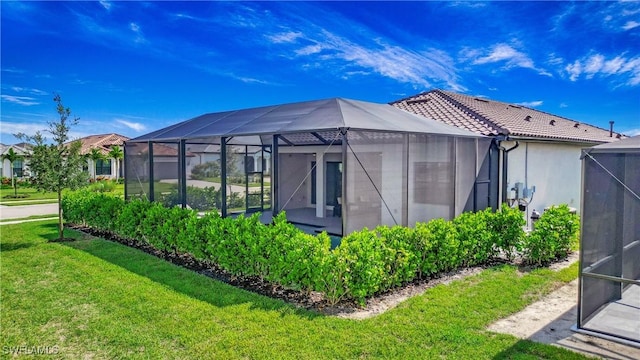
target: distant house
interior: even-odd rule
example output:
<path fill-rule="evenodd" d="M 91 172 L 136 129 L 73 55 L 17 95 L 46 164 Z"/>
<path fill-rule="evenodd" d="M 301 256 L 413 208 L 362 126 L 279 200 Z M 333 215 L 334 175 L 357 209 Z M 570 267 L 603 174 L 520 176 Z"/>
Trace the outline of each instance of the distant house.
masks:
<path fill-rule="evenodd" d="M 0 155 L 4 156 L 4 155 L 8 153 L 11 148 L 14 152 L 22 157 L 21 159 L 14 161 L 13 166 L 13 175 L 18 178 L 22 177 L 29 176 L 28 162 L 28 158 L 30 154 L 31 145 L 24 143 L 18 143 L 20 144 L 8 145 L 0 144 Z M 0 175 L 3 177 L 11 177 L 11 164 L 8 159 L 0 160 Z"/>
<path fill-rule="evenodd" d="M 580 122 L 515 104 L 507 103 L 440 90 L 433 90 L 391 102 L 392 106 L 435 120 L 480 134 L 494 137 L 494 145 L 499 149 L 499 188 L 501 201 L 524 209 L 528 220 L 533 209 L 540 211 L 551 205 L 565 203 L 574 208 L 580 208 L 581 162 L 581 149 L 603 143 L 616 141 L 624 136 L 615 132 Z"/>
<path fill-rule="evenodd" d="M 129 140 L 129 138 L 119 134 L 111 133 L 112 134 L 92 135 L 78 139 L 76 140 L 82 142 L 81 154 L 86 155 L 90 153 L 92 148 L 98 148 L 105 158 L 101 160 L 94 161 L 90 159 L 87 160 L 87 170 L 91 177 L 99 177 L 112 178 L 123 177 L 124 171 L 122 164 L 122 159 L 118 160 L 109 157 L 109 153 L 114 145 L 120 146 L 124 150 L 124 141 Z M 120 162 L 119 166 L 115 166 L 117 160 Z"/>

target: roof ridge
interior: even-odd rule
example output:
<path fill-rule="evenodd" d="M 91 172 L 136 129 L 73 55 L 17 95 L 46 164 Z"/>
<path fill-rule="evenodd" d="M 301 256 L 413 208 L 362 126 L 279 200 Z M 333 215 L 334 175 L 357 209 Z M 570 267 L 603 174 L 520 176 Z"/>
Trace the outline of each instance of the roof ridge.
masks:
<path fill-rule="evenodd" d="M 398 103 L 409 100 L 416 97 L 427 94 L 431 92 L 439 90 L 440 89 L 432 89 L 434 90 L 424 91 L 420 93 L 396 100 L 389 103 L 390 104 Z"/>
<path fill-rule="evenodd" d="M 545 111 L 537 109 L 527 106 L 514 103 L 511 103 L 499 100 L 495 100 L 490 98 L 479 98 L 478 96 L 474 96 L 463 94 L 456 93 L 456 95 L 465 96 L 475 99 L 480 99 L 483 101 L 491 102 L 500 104 L 504 104 L 506 106 L 514 106 L 525 109 L 537 112 L 575 123 L 588 126 L 597 129 L 604 131 L 609 131 L 609 129 L 604 128 L 588 123 L 576 120 L 563 116 L 555 114 Z M 619 132 L 614 132 L 615 134 L 619 134 L 625 136 Z"/>
<path fill-rule="evenodd" d="M 476 111 L 456 100 L 452 97 L 443 91 L 438 89 L 431 90 L 444 98 L 444 99 L 465 112 L 469 115 L 473 116 L 485 122 L 496 129 L 499 130 L 499 134 L 506 135 L 510 133 L 509 129 L 499 125 Z"/>

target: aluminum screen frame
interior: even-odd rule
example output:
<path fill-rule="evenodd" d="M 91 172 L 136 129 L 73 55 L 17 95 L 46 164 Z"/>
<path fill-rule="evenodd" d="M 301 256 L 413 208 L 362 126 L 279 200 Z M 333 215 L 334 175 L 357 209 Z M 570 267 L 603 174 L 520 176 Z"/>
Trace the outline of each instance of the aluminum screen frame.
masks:
<path fill-rule="evenodd" d="M 596 335 L 604 335 L 640 344 L 640 332 L 629 331 L 624 321 L 615 320 L 608 309 L 625 303 L 634 291 L 640 294 L 640 214 L 640 199 L 636 198 L 640 190 L 640 136 L 615 143 L 598 146 L 585 151 L 583 157 L 582 212 L 580 275 L 577 328 L 581 331 L 587 331 Z M 625 317 L 631 322 L 633 318 L 640 319 L 640 309 L 625 305 Z M 610 326 L 613 321 L 620 326 Z"/>

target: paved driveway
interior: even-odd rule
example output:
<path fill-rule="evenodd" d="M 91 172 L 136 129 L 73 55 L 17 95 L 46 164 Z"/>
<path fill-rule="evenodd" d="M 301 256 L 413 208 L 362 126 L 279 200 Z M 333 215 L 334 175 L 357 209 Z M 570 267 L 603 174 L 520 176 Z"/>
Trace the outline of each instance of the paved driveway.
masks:
<path fill-rule="evenodd" d="M 58 211 L 58 203 L 52 204 L 23 205 L 17 206 L 10 206 L 0 205 L 0 219 L 6 219 L 23 218 L 35 215 L 57 215 Z"/>

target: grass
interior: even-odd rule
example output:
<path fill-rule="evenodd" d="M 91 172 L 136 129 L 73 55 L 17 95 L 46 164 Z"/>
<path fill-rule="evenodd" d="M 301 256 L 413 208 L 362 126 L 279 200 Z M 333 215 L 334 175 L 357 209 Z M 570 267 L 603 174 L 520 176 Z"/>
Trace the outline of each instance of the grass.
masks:
<path fill-rule="evenodd" d="M 499 266 L 448 285 L 439 285 L 379 316 L 360 321 L 324 316 L 296 308 L 283 302 L 240 290 L 173 265 L 137 250 L 100 239 L 92 239 L 70 230 L 66 236 L 78 238 L 76 242 L 50 243 L 46 241 L 56 237 L 55 221 L 1 226 L 0 252 L 2 261 L 0 287 L 2 292 L 0 328 L 0 346 L 59 346 L 58 356 L 68 358 L 252 358 L 261 359 L 338 358 L 567 359 L 584 359 L 567 350 L 485 331 L 487 325 L 516 311 L 577 276 L 577 265 L 558 272 L 542 269 L 519 275 L 513 266 Z"/>
<path fill-rule="evenodd" d="M 12 218 L 0 219 L 0 223 L 4 222 L 13 221 L 31 220 L 42 219 L 50 218 L 59 216 L 56 214 L 49 214 L 47 215 L 34 215 L 22 218 Z"/>
<path fill-rule="evenodd" d="M 5 203 L 28 200 L 57 200 L 57 194 L 53 192 L 40 192 L 33 188 L 27 187 L 18 187 L 17 191 L 18 195 L 28 195 L 27 197 L 14 199 L 12 198 L 5 198 L 8 196 L 13 196 L 15 191 L 11 188 L 0 188 L 0 202 Z"/>
<path fill-rule="evenodd" d="M 206 177 L 202 180 L 205 181 L 214 183 L 218 185 L 222 182 L 220 177 Z M 228 185 L 246 186 L 245 185 L 245 183 L 239 182 L 228 181 Z M 249 187 L 252 188 L 259 187 L 262 185 L 258 182 L 249 182 Z M 265 188 L 269 188 L 270 184 L 271 183 L 266 181 L 265 180 L 264 185 Z"/>
<path fill-rule="evenodd" d="M 28 196 L 24 198 L 19 198 L 15 199 L 11 198 L 4 198 L 8 195 L 10 196 L 14 194 L 14 190 L 11 188 L 0 188 L 0 205 L 14 206 L 32 204 L 40 204 L 57 202 L 57 193 L 53 192 L 42 192 L 30 187 L 18 187 L 18 195 L 23 194 Z M 111 194 L 124 196 L 124 184 L 116 184 L 114 189 Z M 67 190 L 63 190 L 63 195 Z"/>

